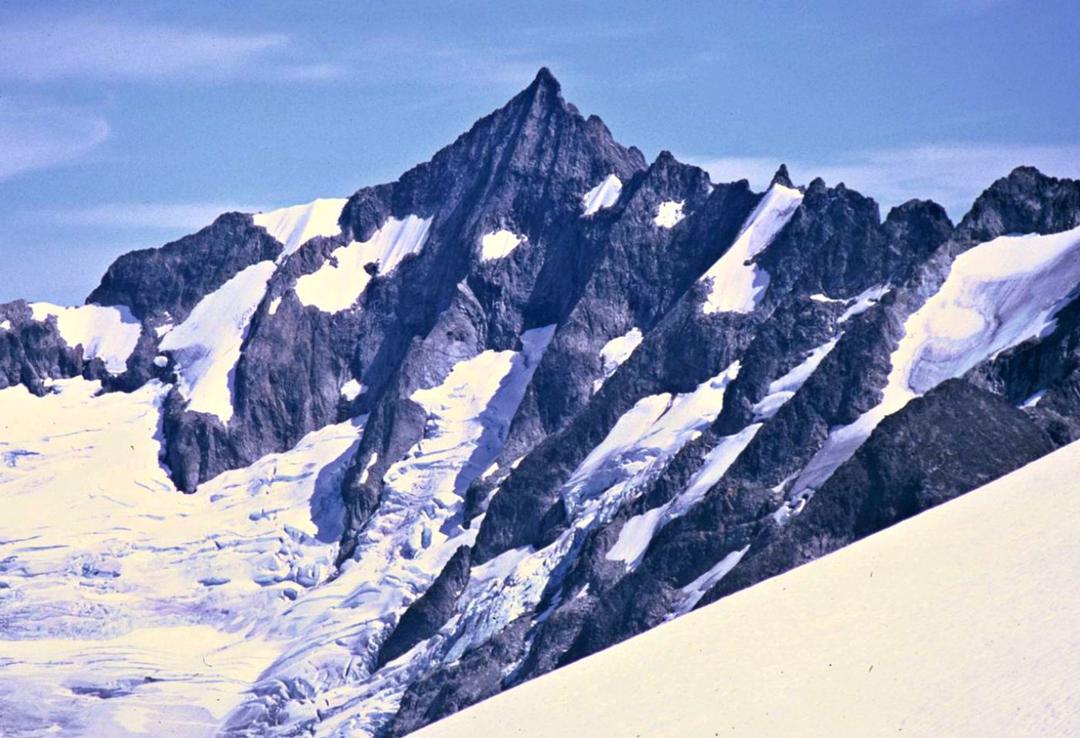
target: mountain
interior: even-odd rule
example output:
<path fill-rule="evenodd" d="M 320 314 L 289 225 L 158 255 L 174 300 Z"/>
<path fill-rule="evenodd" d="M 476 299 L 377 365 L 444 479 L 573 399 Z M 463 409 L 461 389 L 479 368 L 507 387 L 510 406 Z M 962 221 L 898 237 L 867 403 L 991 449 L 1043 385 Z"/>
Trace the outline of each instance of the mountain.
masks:
<path fill-rule="evenodd" d="M 872 198 L 818 179 L 797 187 L 782 166 L 764 194 L 744 182 L 719 183 L 664 151 L 653 162 L 617 143 L 600 118 L 581 116 L 545 68 L 525 90 L 395 182 L 263 214 L 226 213 L 195 235 L 118 258 L 82 307 L 18 301 L 0 306 L 0 611 L 5 653 L 0 672 L 0 729 L 18 735 L 400 735 L 863 538 L 1037 460 L 1080 436 L 1080 184 L 1021 167 L 991 184 L 957 225 L 932 201 L 910 201 L 882 216 Z"/>
<path fill-rule="evenodd" d="M 1080 616 L 1080 603 L 1061 582 L 1072 579 L 1080 523 L 1061 511 L 1072 504 L 1074 474 L 1080 474 L 1080 445 L 1072 444 L 965 496 L 833 554 L 494 698 L 417 733 L 425 738 L 511 735 L 526 738 L 581 735 L 603 738 L 634 736 L 797 735 L 811 737 L 887 735 L 1069 735 L 1080 714 L 1073 689 L 1080 643 L 1075 624 Z"/>

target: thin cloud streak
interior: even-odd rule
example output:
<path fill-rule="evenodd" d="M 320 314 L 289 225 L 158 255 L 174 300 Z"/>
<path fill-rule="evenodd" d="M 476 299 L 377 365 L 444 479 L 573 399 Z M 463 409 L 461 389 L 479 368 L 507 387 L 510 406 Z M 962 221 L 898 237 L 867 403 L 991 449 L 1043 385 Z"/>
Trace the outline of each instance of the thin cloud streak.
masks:
<path fill-rule="evenodd" d="M 0 141 L 5 142 L 0 148 L 0 181 L 23 173 L 63 165 L 81 158 L 106 140 L 110 134 L 110 127 L 104 118 L 97 114 L 78 108 L 52 104 L 29 98 L 5 97 L 0 99 Z"/>
<path fill-rule="evenodd" d="M 278 33 L 230 33 L 136 20 L 78 16 L 64 19 L 39 17 L 0 24 L 0 79 L 26 84 L 36 84 L 69 79 L 98 79 L 116 82 L 142 82 L 166 79 L 195 78 L 205 81 L 225 81 L 241 78 L 304 80 L 321 80 L 339 75 L 343 70 L 324 62 L 314 63 L 301 58 L 290 35 Z"/>
<path fill-rule="evenodd" d="M 914 199 L 931 199 L 939 203 L 956 219 L 965 214 L 976 197 L 995 180 L 1006 175 L 1017 166 L 1031 165 L 1052 176 L 1080 178 L 1080 145 L 999 145 L 947 143 L 854 152 L 820 159 L 776 157 L 688 157 L 687 160 L 707 170 L 714 181 L 722 182 L 746 178 L 757 188 L 766 187 L 780 162 L 786 162 L 795 181 L 806 182 L 820 176 L 830 185 L 841 183 L 875 199 L 886 208 Z"/>

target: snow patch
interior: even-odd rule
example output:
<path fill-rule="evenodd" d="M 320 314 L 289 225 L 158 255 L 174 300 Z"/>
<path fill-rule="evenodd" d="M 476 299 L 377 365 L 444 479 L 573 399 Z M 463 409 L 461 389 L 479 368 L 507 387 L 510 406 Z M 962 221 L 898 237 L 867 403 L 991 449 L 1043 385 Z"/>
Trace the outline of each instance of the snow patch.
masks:
<path fill-rule="evenodd" d="M 364 387 L 359 381 L 353 378 L 345 382 L 340 389 L 340 393 L 341 397 L 350 402 L 354 400 L 364 391 Z"/>
<path fill-rule="evenodd" d="M 739 362 L 735 362 L 721 373 L 701 383 L 694 391 L 674 396 L 666 392 L 642 398 L 618 420 L 601 443 L 596 446 L 575 470 L 563 487 L 562 496 L 572 514 L 586 501 L 655 463 L 659 459 L 667 460 L 692 439 L 697 437 L 721 413 L 725 388 L 737 375 L 740 368 Z"/>
<path fill-rule="evenodd" d="M 709 292 L 703 305 L 703 311 L 707 314 L 723 312 L 750 313 L 756 307 L 769 283 L 769 273 L 752 263 L 753 259 L 768 247 L 794 214 L 802 201 L 804 195 L 798 190 L 773 184 L 749 217 L 731 246 L 710 269 L 703 274 L 700 281 L 709 283 Z"/>
<path fill-rule="evenodd" d="M 505 229 L 484 234 L 481 240 L 481 261 L 488 261 L 502 258 L 507 256 L 527 238 Z"/>
<path fill-rule="evenodd" d="M 583 216 L 590 216 L 602 209 L 610 207 L 618 201 L 622 188 L 622 181 L 614 174 L 609 174 L 601 183 L 588 191 L 582 198 L 582 203 L 584 210 Z"/>
<path fill-rule="evenodd" d="M 594 394 L 610 378 L 617 368 L 629 358 L 643 340 L 643 335 L 640 329 L 635 326 L 626 333 L 610 340 L 601 349 L 600 354 L 602 370 L 602 376 L 593 382 L 593 390 Z"/>
<path fill-rule="evenodd" d="M 663 228 L 672 228 L 685 218 L 683 210 L 684 206 L 684 201 L 673 201 L 669 200 L 661 203 L 658 209 L 658 212 L 654 219 L 654 224 Z"/>
<path fill-rule="evenodd" d="M 298 279 L 295 286 L 295 291 L 302 305 L 315 307 L 324 312 L 334 313 L 349 309 L 359 300 L 371 279 L 366 267 L 370 264 L 377 264 L 379 276 L 391 274 L 406 256 L 420 252 L 427 238 L 432 220 L 409 215 L 402 220 L 391 217 L 366 241 L 352 243 L 334 250 L 319 269 Z"/>
<path fill-rule="evenodd" d="M 10 320 L 5 320 L 0 323 L 0 330 L 12 330 L 12 324 Z"/>
<path fill-rule="evenodd" d="M 168 333 L 160 343 L 160 350 L 171 352 L 179 373 L 179 391 L 188 400 L 189 411 L 213 414 L 226 424 L 232 416 L 232 377 L 251 318 L 265 293 L 267 283 L 277 267 L 273 261 L 263 261 L 244 269 L 198 303 L 184 322 Z"/>
<path fill-rule="evenodd" d="M 141 323 L 133 316 L 128 308 L 123 306 L 112 306 L 86 305 L 74 307 L 63 307 L 43 302 L 29 304 L 35 321 L 44 322 L 50 317 L 55 317 L 58 331 L 67 345 L 73 348 L 82 344 L 85 358 L 101 358 L 110 374 L 122 374 L 126 369 L 126 362 L 135 348 L 141 333 Z"/>
<path fill-rule="evenodd" d="M 338 221 L 347 201 L 343 198 L 324 198 L 308 203 L 252 215 L 254 224 L 265 229 L 271 236 L 285 247 L 278 260 L 283 260 L 312 238 L 319 236 L 330 237 L 342 233 Z"/>
<path fill-rule="evenodd" d="M 692 476 L 684 490 L 663 505 L 631 518 L 624 524 L 616 541 L 605 555 L 608 560 L 625 562 L 632 572 L 640 563 L 655 533 L 671 521 L 683 515 L 703 498 L 710 488 L 716 485 L 746 447 L 752 441 L 762 424 L 755 423 L 735 434 L 725 437 L 705 456 L 701 468 Z"/>
<path fill-rule="evenodd" d="M 373 452 L 365 465 L 359 480 L 360 484 L 365 484 L 367 482 L 371 470 L 378 461 L 379 456 L 378 452 Z"/>
<path fill-rule="evenodd" d="M 755 415 L 755 420 L 764 420 L 773 417 L 786 402 L 791 399 L 813 373 L 838 342 L 839 336 L 813 349 L 801 363 L 779 378 L 770 383 L 766 390 L 766 394 L 752 409 Z"/>
<path fill-rule="evenodd" d="M 729 553 L 712 567 L 696 579 L 681 589 L 685 599 L 674 609 L 673 616 L 678 616 L 691 612 L 705 594 L 738 564 L 749 549 L 749 545 L 743 548 Z"/>
<path fill-rule="evenodd" d="M 1043 389 L 1034 393 L 1023 401 L 1019 406 L 1022 409 L 1027 409 L 1036 407 L 1046 394 L 1047 390 Z"/>
<path fill-rule="evenodd" d="M 869 288 L 854 298 L 850 305 L 838 319 L 838 323 L 843 323 L 869 309 L 879 302 L 882 297 L 892 289 L 890 285 L 880 285 Z"/>

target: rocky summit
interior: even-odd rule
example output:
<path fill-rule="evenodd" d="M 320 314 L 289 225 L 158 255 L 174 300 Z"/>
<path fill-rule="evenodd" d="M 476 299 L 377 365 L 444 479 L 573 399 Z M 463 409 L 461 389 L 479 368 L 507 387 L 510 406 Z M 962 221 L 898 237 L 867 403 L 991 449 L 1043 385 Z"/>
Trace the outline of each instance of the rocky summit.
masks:
<path fill-rule="evenodd" d="M 465 707 L 842 547 L 1000 477 L 1080 438 L 1080 184 L 1021 166 L 990 184 L 957 225 L 934 202 L 913 200 L 882 214 L 870 196 L 780 167 L 765 193 L 744 182 L 713 183 L 706 172 L 663 151 L 652 163 L 565 100 L 557 80 L 543 68 L 525 90 L 395 182 L 264 214 L 226 213 L 192 236 L 117 258 L 81 307 L 15 301 L 0 306 L 0 623 L 15 646 L 0 659 L 0 733 L 22 735 L 56 726 L 63 735 L 403 736 Z"/>

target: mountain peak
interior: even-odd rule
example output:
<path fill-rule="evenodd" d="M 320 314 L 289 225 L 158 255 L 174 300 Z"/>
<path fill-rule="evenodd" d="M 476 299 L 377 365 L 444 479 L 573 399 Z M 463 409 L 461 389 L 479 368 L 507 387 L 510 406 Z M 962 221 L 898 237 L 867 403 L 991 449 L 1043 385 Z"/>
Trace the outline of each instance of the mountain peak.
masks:
<path fill-rule="evenodd" d="M 544 88 L 556 94 L 561 94 L 561 85 L 547 66 L 543 66 L 538 71 L 529 88 Z"/>
<path fill-rule="evenodd" d="M 507 107 L 519 108 L 525 105 L 534 114 L 552 110 L 563 110 L 576 113 L 577 109 L 570 105 L 563 99 L 561 85 L 555 77 L 547 67 L 541 67 L 531 83 L 510 101 Z"/>
<path fill-rule="evenodd" d="M 786 164 L 781 163 L 771 180 L 770 185 L 778 184 L 785 187 L 792 188 L 794 187 L 790 178 Z"/>

